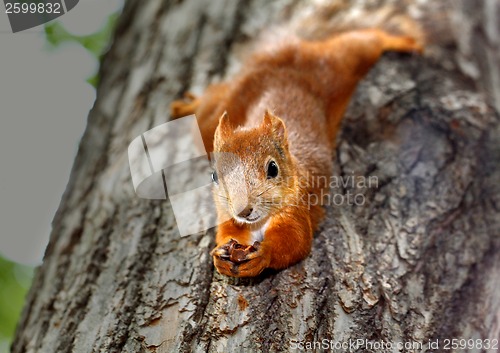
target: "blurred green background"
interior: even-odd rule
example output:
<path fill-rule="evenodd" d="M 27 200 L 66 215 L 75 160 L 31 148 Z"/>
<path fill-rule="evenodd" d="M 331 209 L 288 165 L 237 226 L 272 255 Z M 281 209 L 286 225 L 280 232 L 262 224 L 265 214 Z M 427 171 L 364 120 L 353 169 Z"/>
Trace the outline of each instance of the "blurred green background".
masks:
<path fill-rule="evenodd" d="M 9 352 L 10 346 L 23 306 L 26 294 L 29 289 L 34 273 L 34 267 L 14 262 L 6 258 L 0 252 L 0 353 L 4 353 Z M 109 45 L 117 18 L 119 15 L 120 10 L 115 7 L 111 13 L 107 14 L 107 19 L 101 28 L 97 28 L 92 32 L 84 34 L 79 33 L 75 34 L 68 30 L 62 21 L 54 21 L 49 23 L 44 26 L 44 36 L 46 44 L 43 50 L 54 53 L 58 51 L 66 50 L 69 44 L 78 45 L 84 48 L 94 59 L 98 63 Z M 96 71 L 93 74 L 85 79 L 87 83 L 95 88 L 99 79 Z M 78 7 L 71 11 L 77 11 Z M 75 145 L 79 142 L 75 140 Z"/>

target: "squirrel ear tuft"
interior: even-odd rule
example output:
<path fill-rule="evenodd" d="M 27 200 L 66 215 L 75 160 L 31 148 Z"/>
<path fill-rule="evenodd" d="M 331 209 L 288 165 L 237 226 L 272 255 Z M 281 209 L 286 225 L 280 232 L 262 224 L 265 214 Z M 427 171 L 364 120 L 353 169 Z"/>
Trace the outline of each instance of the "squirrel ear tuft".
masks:
<path fill-rule="evenodd" d="M 283 121 L 278 117 L 274 115 L 266 109 L 264 116 L 264 119 L 262 125 L 265 128 L 270 130 L 274 136 L 280 140 L 286 140 L 287 136 L 285 125 Z"/>
<path fill-rule="evenodd" d="M 227 111 L 224 111 L 224 112 L 220 118 L 219 121 L 215 134 L 215 138 L 219 140 L 226 138 L 232 133 L 232 129 L 228 116 Z"/>

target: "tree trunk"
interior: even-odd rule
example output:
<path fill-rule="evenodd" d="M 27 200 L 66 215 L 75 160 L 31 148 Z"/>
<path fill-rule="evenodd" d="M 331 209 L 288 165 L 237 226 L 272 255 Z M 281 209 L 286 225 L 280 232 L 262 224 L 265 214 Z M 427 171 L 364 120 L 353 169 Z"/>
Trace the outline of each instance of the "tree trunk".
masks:
<path fill-rule="evenodd" d="M 332 345 L 335 351 L 397 351 L 396 342 L 415 345 L 398 350 L 408 352 L 445 351 L 446 339 L 479 339 L 462 351 L 486 351 L 486 340 L 500 339 L 500 245 L 499 236 L 500 181 L 499 118 L 475 87 L 475 83 L 431 53 L 454 53 L 454 49 L 436 45 L 426 57 L 386 54 L 359 87 L 347 113 L 339 139 L 334 173 L 343 184 L 334 189 L 334 205 L 327 207 L 327 217 L 315 236 L 311 256 L 291 268 L 251 280 L 235 280 L 217 274 L 209 254 L 214 245 L 214 230 L 180 238 L 169 201 L 138 199 L 133 190 L 127 156 L 128 143 L 144 132 L 169 120 L 168 104 L 186 90 L 201 91 L 209 83 L 231 75 L 247 52 L 250 40 L 269 24 L 299 22 L 326 8 L 304 0 L 200 1 L 129 0 L 119 21 L 114 42 L 101 65 L 101 81 L 66 191 L 53 224 L 51 239 L 42 265 L 37 271 L 13 344 L 12 352 L 220 352 L 289 351 L 316 343 L 315 351 L 327 350 L 318 343 Z M 430 11 L 431 1 L 407 7 L 429 20 L 431 15 L 440 23 L 439 13 Z M 361 177 L 372 177 L 372 185 L 360 185 Z M 365 1 L 351 1 L 348 10 L 361 6 Z M 369 6 L 378 7 L 390 2 L 380 0 Z M 394 349 L 382 349 L 382 343 L 394 345 Z"/>

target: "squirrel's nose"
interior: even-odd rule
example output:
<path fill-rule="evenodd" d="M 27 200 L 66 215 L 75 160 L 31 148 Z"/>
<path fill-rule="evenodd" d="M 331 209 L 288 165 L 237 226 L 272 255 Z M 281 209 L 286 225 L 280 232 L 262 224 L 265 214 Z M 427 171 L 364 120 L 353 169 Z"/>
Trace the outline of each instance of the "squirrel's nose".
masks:
<path fill-rule="evenodd" d="M 238 215 L 238 216 L 242 218 L 246 218 L 250 216 L 250 215 L 253 211 L 253 208 L 249 207 L 247 207 L 241 211 Z"/>

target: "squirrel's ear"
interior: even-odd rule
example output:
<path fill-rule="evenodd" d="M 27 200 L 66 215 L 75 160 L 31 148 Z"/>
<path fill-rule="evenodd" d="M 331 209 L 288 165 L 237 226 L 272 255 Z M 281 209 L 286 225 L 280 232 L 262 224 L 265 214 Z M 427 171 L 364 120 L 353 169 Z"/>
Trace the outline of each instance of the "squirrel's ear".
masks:
<path fill-rule="evenodd" d="M 228 116 L 227 111 L 225 111 L 220 118 L 219 121 L 215 134 L 215 139 L 220 140 L 229 137 L 232 132 L 232 128 L 230 124 Z"/>
<path fill-rule="evenodd" d="M 262 125 L 265 128 L 270 130 L 274 136 L 280 140 L 286 140 L 287 136 L 285 125 L 283 121 L 278 117 L 269 112 L 269 110 L 266 110 L 264 115 L 264 119 Z"/>

